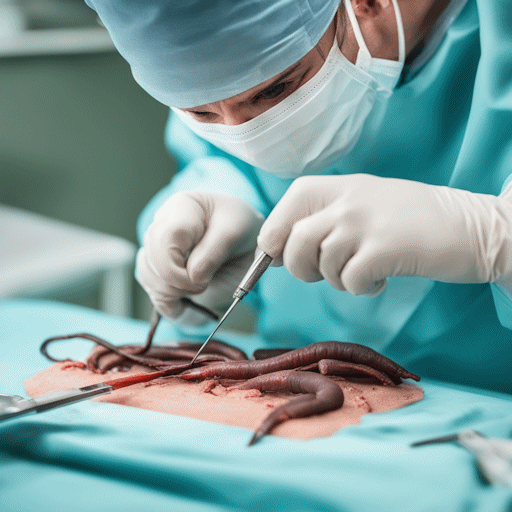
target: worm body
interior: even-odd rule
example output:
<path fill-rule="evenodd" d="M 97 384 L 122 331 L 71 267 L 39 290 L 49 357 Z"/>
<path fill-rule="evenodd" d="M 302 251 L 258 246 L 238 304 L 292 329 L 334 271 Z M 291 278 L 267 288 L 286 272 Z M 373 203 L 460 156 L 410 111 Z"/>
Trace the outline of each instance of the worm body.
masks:
<path fill-rule="evenodd" d="M 323 375 L 359 375 L 357 374 L 365 375 L 376 378 L 382 385 L 394 386 L 395 382 L 386 374 L 370 366 L 366 365 L 337 360 L 327 359 L 323 359 L 318 362 L 318 370 Z"/>
<path fill-rule="evenodd" d="M 393 381 L 399 382 L 403 378 L 409 378 L 418 381 L 419 377 L 409 372 L 396 363 L 368 347 L 357 344 L 330 341 L 316 343 L 266 359 L 235 362 L 230 361 L 212 364 L 202 368 L 194 368 L 181 374 L 181 379 L 202 379 L 214 378 L 247 379 L 281 370 L 291 369 L 312 364 L 324 359 L 333 359 L 370 366 L 388 375 Z"/>
<path fill-rule="evenodd" d="M 50 360 L 54 362 L 62 362 L 48 353 L 48 346 L 53 342 L 77 338 L 92 341 L 98 345 L 88 357 L 86 363 L 89 370 L 99 373 L 103 373 L 116 367 L 122 368 L 131 364 L 138 364 L 154 369 L 159 369 L 163 366 L 168 366 L 170 361 L 176 361 L 191 360 L 200 344 L 187 342 L 179 343 L 175 346 L 138 346 L 132 345 L 116 346 L 103 339 L 88 333 L 78 333 L 74 334 L 51 337 L 44 341 L 40 348 L 41 353 Z M 237 348 L 216 340 L 211 340 L 206 350 L 196 361 L 198 364 L 214 361 L 230 361 L 235 358 L 248 360 L 246 354 Z"/>
<path fill-rule="evenodd" d="M 132 345 L 116 346 L 94 335 L 83 333 L 52 337 L 42 342 L 41 351 L 51 361 L 60 362 L 48 354 L 48 345 L 54 341 L 78 338 L 90 340 L 98 345 L 87 358 L 87 367 L 94 372 L 103 373 L 111 369 L 127 369 L 135 364 L 145 366 L 157 371 L 123 377 L 108 382 L 116 389 L 158 378 L 169 376 L 179 377 L 185 380 L 224 379 L 241 389 L 257 389 L 261 391 L 283 391 L 301 395 L 272 411 L 257 429 L 250 443 L 252 445 L 279 424 L 291 418 L 305 417 L 337 409 L 343 405 L 344 398 L 341 388 L 325 375 L 363 375 L 373 377 L 382 384 L 392 386 L 407 378 L 419 381 L 419 377 L 369 347 L 357 344 L 332 341 L 315 343 L 295 350 L 279 349 L 256 351 L 252 360 L 248 360 L 246 354 L 237 348 L 222 342 L 212 340 L 204 352 L 192 366 L 190 362 L 201 344 L 197 343 L 181 342 L 172 346 L 150 346 L 160 318 L 159 314 L 153 314 L 149 334 L 144 345 Z"/>
<path fill-rule="evenodd" d="M 315 373 L 295 371 L 291 370 L 272 373 L 254 378 L 237 387 L 239 389 L 257 389 L 261 391 L 285 391 L 302 395 L 278 407 L 267 416 L 263 422 L 257 429 L 249 444 L 251 445 L 255 443 L 279 424 L 289 419 L 309 416 L 323 413 L 340 408 L 343 404 L 344 398 L 342 390 L 335 382 L 324 376 Z"/>

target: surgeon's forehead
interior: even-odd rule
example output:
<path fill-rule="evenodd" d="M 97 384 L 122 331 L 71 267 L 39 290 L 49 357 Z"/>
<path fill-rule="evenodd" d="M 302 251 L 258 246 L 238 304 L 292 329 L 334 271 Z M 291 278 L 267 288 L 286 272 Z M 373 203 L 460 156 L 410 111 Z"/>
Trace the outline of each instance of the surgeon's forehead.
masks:
<path fill-rule="evenodd" d="M 326 59 L 318 50 L 316 46 L 304 56 L 280 73 L 261 83 L 243 92 L 225 99 L 210 103 L 204 104 L 193 107 L 181 108 L 181 110 L 186 111 L 200 110 L 206 108 L 217 105 L 223 102 L 236 103 L 243 102 L 263 91 L 274 86 L 283 81 L 291 78 L 298 74 L 305 72 L 314 65 L 316 60 L 321 59 L 322 61 Z"/>

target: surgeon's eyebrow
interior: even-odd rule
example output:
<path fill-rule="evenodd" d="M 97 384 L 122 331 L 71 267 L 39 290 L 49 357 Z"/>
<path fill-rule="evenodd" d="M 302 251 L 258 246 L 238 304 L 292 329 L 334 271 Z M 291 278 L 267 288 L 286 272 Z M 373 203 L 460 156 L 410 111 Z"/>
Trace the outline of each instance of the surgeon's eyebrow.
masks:
<path fill-rule="evenodd" d="M 258 94 L 274 87 L 277 85 L 290 75 L 298 69 L 302 62 L 298 62 L 291 68 L 285 71 L 280 75 L 270 84 L 266 86 L 260 91 L 259 90 L 257 94 Z"/>

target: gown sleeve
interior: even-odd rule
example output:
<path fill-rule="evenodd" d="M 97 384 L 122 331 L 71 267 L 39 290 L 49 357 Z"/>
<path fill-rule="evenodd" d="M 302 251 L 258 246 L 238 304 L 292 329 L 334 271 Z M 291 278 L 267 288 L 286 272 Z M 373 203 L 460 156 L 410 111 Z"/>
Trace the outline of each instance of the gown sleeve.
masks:
<path fill-rule="evenodd" d="M 480 47 L 481 53 L 475 80 L 469 120 L 465 138 L 461 148 L 458 171 L 465 176 L 457 186 L 480 192 L 498 194 L 512 201 L 512 126 L 512 32 L 510 22 L 510 14 L 512 7 L 512 0 L 505 0 L 501 2 L 488 2 L 484 0 L 477 0 L 477 4 L 480 27 Z M 500 322 L 504 327 L 512 329 L 512 290 L 491 282 L 491 288 L 497 314 Z"/>
<path fill-rule="evenodd" d="M 177 173 L 169 184 L 157 193 L 143 210 L 137 221 L 137 234 L 140 245 L 142 244 L 145 233 L 152 221 L 155 213 L 172 194 L 185 190 L 200 190 L 221 193 L 241 198 L 266 217 L 270 213 L 271 206 L 262 189 L 253 167 L 220 150 L 206 141 L 198 137 L 171 112 L 165 131 L 165 141 L 167 149 L 175 159 L 177 166 Z"/>

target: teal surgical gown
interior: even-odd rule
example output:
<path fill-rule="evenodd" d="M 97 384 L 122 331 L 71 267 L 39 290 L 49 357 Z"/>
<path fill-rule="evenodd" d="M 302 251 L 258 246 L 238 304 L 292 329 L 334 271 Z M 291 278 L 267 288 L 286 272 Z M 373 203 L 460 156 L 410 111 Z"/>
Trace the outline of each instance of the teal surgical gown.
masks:
<path fill-rule="evenodd" d="M 421 69 L 412 74 L 406 72 L 391 98 L 376 107 L 381 111 L 366 124 L 360 140 L 352 152 L 327 170 L 325 174 L 367 173 L 379 176 L 401 178 L 499 196 L 512 171 L 512 1 L 469 0 L 462 11 L 450 26 L 435 53 Z M 378 297 L 355 296 L 335 290 L 327 282 L 305 283 L 295 279 L 282 267 L 269 269 L 252 292 L 243 301 L 256 312 L 256 330 L 267 346 L 298 347 L 317 341 L 334 340 L 361 343 L 370 346 L 424 377 L 467 384 L 512 393 L 512 294 L 492 284 L 450 284 L 414 277 L 391 277 L 385 291 Z M 157 208 L 176 191 L 198 189 L 220 192 L 243 198 L 266 216 L 286 191 L 292 181 L 277 178 L 237 160 L 194 135 L 171 114 L 165 133 L 166 143 L 178 166 L 178 172 L 170 184 L 153 198 L 139 219 L 138 230 L 141 241 Z M 212 329 L 210 323 L 201 330 Z"/>

